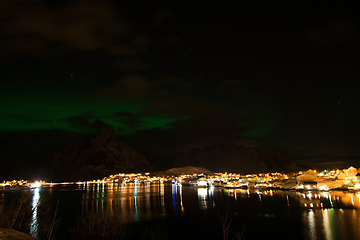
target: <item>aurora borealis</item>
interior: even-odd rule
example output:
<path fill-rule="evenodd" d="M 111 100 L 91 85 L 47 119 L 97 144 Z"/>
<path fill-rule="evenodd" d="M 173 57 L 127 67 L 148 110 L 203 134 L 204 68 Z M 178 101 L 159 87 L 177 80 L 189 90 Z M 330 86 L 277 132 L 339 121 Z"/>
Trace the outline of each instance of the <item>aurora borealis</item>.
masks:
<path fill-rule="evenodd" d="M 11 161 L 17 161 L 28 167 L 41 165 L 76 137 L 92 136 L 104 126 L 112 125 L 119 139 L 162 161 L 170 160 L 172 155 L 179 151 L 227 141 L 231 141 L 246 146 L 271 148 L 276 146 L 286 149 L 292 156 L 309 155 L 359 155 L 359 119 L 357 107 L 360 100 L 358 75 L 360 38 L 357 17 L 354 5 L 324 5 L 284 3 L 267 3 L 263 1 L 252 1 L 219 5 L 197 6 L 176 5 L 156 7 L 151 5 L 125 4 L 115 1 L 15 0 L 1 2 L 0 48 L 1 104 L 0 121 L 2 162 L 11 169 Z"/>

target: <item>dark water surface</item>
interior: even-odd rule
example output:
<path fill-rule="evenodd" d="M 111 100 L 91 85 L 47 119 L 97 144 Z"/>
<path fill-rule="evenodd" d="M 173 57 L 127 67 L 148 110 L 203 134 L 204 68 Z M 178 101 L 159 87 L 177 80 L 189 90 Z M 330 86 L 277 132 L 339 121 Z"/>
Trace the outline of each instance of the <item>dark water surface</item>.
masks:
<path fill-rule="evenodd" d="M 50 199 L 53 212 L 58 201 L 58 216 L 61 220 L 58 226 L 59 230 L 55 239 L 68 239 L 69 230 L 75 227 L 77 219 L 90 213 L 108 211 L 118 215 L 125 222 L 131 224 L 130 233 L 133 239 L 141 239 L 142 231 L 159 231 L 164 239 L 222 239 L 222 226 L 220 220 L 228 211 L 232 216 L 231 229 L 234 234 L 237 230 L 244 233 L 243 239 L 350 239 L 360 239 L 360 194 L 345 192 L 311 193 L 302 193 L 290 191 L 270 190 L 229 190 L 221 188 L 195 188 L 191 186 L 179 186 L 166 183 L 152 184 L 119 183 L 108 184 L 98 183 L 100 184 L 76 185 L 60 185 L 51 187 L 28 190 L 32 192 L 32 204 L 35 206 L 40 197 L 46 196 Z M 10 193 L 3 191 L 1 198 Z M 36 210 L 34 216 L 36 225 Z"/>

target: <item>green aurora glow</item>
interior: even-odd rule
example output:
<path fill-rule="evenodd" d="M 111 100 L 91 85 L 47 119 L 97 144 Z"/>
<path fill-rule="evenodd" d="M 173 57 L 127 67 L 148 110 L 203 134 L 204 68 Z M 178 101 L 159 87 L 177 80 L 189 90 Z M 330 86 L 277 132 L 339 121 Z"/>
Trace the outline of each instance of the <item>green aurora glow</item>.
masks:
<path fill-rule="evenodd" d="M 145 116 L 141 117 L 141 124 L 136 127 L 130 127 L 110 115 L 117 112 L 125 112 L 137 114 L 145 104 L 145 102 L 132 102 L 120 103 L 105 101 L 85 100 L 60 96 L 48 95 L 49 96 L 29 95 L 20 95 L 16 96 L 3 94 L 2 96 L 3 110 L 0 114 L 0 130 L 5 131 L 21 131 L 47 129 L 59 129 L 74 132 L 94 132 L 89 129 L 79 128 L 64 120 L 82 114 L 90 113 L 84 119 L 90 124 L 97 120 L 101 120 L 105 123 L 110 125 L 119 130 L 122 135 L 129 135 L 141 129 L 164 128 L 168 128 L 167 124 L 176 121 L 177 119 L 164 116 Z"/>

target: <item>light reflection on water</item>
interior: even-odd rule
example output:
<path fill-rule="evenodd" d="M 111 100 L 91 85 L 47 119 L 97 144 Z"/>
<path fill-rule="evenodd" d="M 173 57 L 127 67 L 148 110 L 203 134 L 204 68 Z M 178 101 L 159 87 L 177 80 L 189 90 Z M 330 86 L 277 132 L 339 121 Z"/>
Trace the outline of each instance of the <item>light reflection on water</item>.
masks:
<path fill-rule="evenodd" d="M 129 183 L 125 184 L 119 183 L 113 183 L 111 184 L 99 185 L 95 187 L 90 184 L 82 186 L 85 191 L 82 197 L 81 210 L 82 214 L 91 211 L 95 211 L 108 209 L 111 211 L 117 211 L 121 218 L 127 221 L 140 221 L 146 219 L 150 219 L 157 216 L 164 216 L 166 213 L 165 196 L 170 197 L 165 191 L 164 184 L 162 183 L 158 184 L 140 183 Z M 180 213 L 183 210 L 182 201 L 179 202 L 180 196 L 179 197 L 180 191 L 177 187 L 172 187 L 171 192 L 171 201 L 174 214 Z"/>
<path fill-rule="evenodd" d="M 330 213 L 328 212 L 333 211 L 335 210 L 333 209 L 323 209 L 322 212 L 322 216 L 324 220 L 323 223 L 324 228 L 325 232 L 326 240 L 330 240 L 334 239 L 333 236 L 331 229 Z"/>
<path fill-rule="evenodd" d="M 316 232 L 316 227 L 315 214 L 313 210 L 311 208 L 308 213 L 304 212 L 304 218 L 303 220 L 305 224 L 306 227 L 307 225 L 307 229 L 304 231 L 308 234 L 307 239 L 315 240 L 317 235 Z"/>
<path fill-rule="evenodd" d="M 40 197 L 40 188 L 34 188 L 33 191 L 32 203 L 31 204 L 33 210 L 32 213 L 32 221 L 30 225 L 30 235 L 35 236 L 33 237 L 38 238 L 38 208 Z"/>
<path fill-rule="evenodd" d="M 124 221 L 135 222 L 147 220 L 166 219 L 171 216 L 176 217 L 184 217 L 188 214 L 213 214 L 208 217 L 214 221 L 218 221 L 217 212 L 229 206 L 235 217 L 244 222 L 251 221 L 246 225 L 252 227 L 255 232 L 265 228 L 270 232 L 273 227 L 281 227 L 275 223 L 279 221 L 286 225 L 282 229 L 290 228 L 297 224 L 298 234 L 292 239 L 314 239 L 318 240 L 353 239 L 359 239 L 360 233 L 360 195 L 355 193 L 334 192 L 316 193 L 309 192 L 305 193 L 290 191 L 262 190 L 242 190 L 215 188 L 195 188 L 191 186 L 185 186 L 160 183 L 156 184 L 144 183 L 135 183 L 87 184 L 76 186 L 82 199 L 74 199 L 74 203 L 80 206 L 78 214 L 87 214 L 88 212 L 109 210 L 119 215 Z M 33 215 L 33 222 L 30 227 L 31 235 L 37 237 L 38 212 L 37 207 L 40 197 L 46 191 L 50 194 L 56 193 L 57 189 L 47 189 L 34 189 L 31 203 L 34 208 Z M 286 239 L 284 234 L 277 239 Z M 294 219 L 297 223 L 291 223 Z M 275 219 L 270 221 L 267 219 Z"/>

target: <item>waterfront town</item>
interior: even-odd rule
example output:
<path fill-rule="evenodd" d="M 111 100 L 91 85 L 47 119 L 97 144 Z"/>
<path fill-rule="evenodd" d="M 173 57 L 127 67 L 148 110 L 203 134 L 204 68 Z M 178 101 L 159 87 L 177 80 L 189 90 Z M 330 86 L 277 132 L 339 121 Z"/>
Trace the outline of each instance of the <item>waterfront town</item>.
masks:
<path fill-rule="evenodd" d="M 123 184 L 132 183 L 152 183 L 167 182 L 179 185 L 192 185 L 195 187 L 213 187 L 236 188 L 248 189 L 255 188 L 294 190 L 300 191 L 304 190 L 317 191 L 328 191 L 332 190 L 353 191 L 360 191 L 360 169 L 351 167 L 344 169 L 325 170 L 320 172 L 310 169 L 306 171 L 302 171 L 289 173 L 267 173 L 242 175 L 235 173 L 215 173 L 208 175 L 202 173 L 171 175 L 162 174 L 140 173 L 132 173 L 128 174 L 122 173 L 108 176 L 101 179 L 97 179 L 85 181 L 53 183 L 39 180 L 34 182 L 23 180 L 19 180 L 5 181 L 0 184 L 0 190 L 13 189 L 21 189 L 42 187 L 49 187 L 62 184 L 79 184 L 102 183 L 119 183 Z"/>

